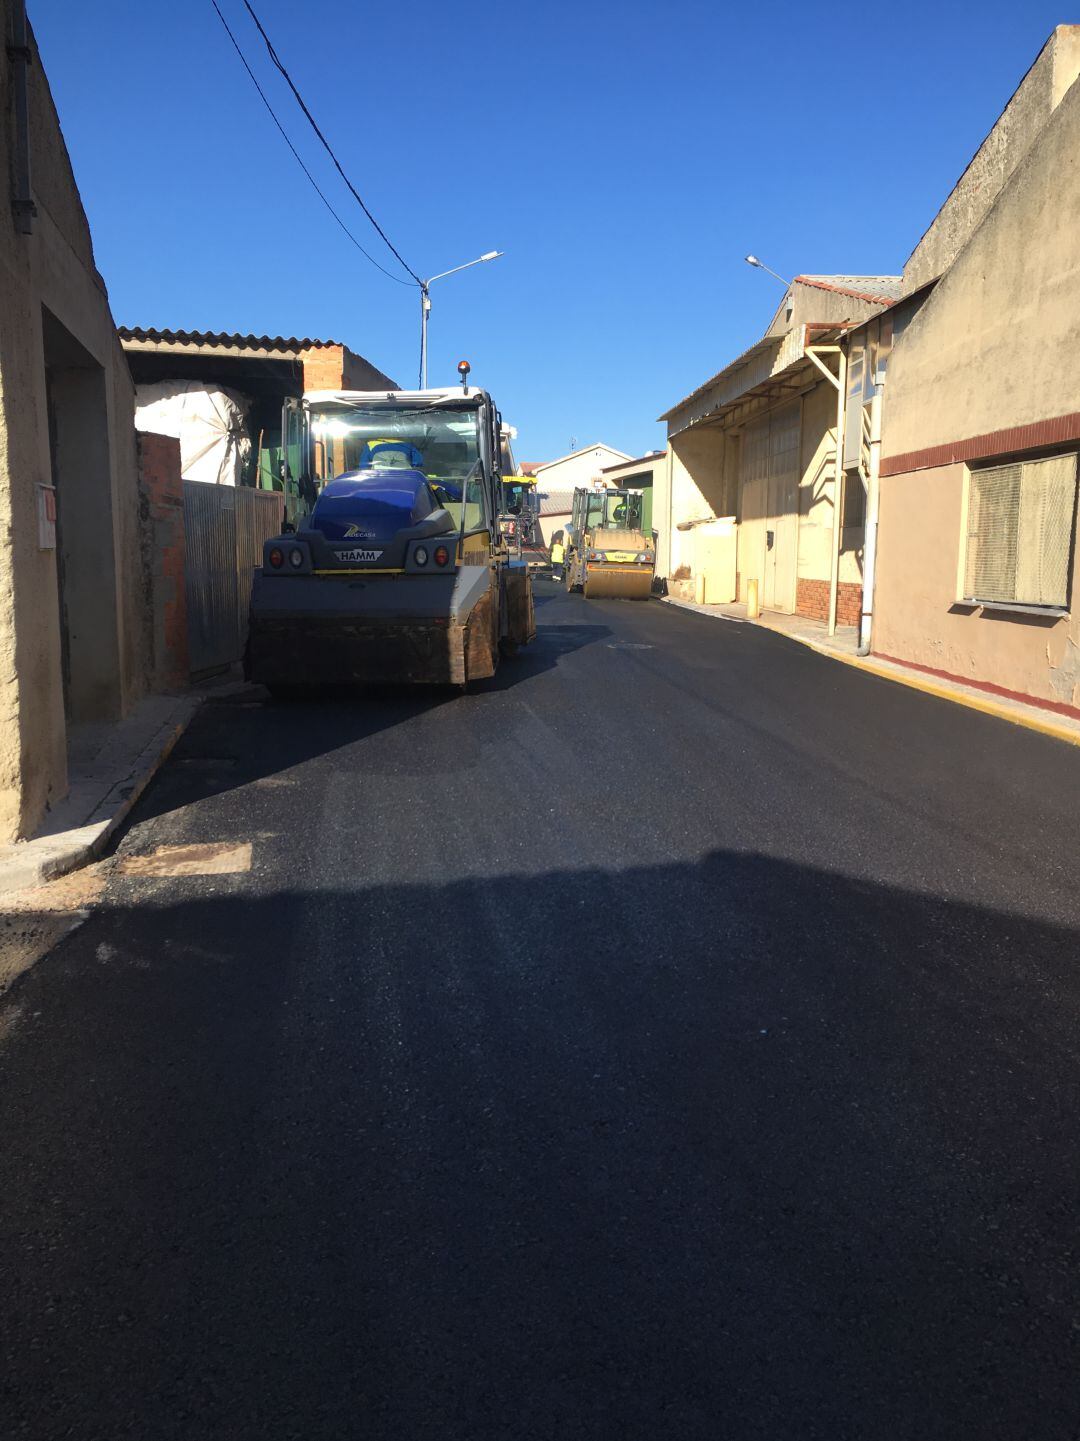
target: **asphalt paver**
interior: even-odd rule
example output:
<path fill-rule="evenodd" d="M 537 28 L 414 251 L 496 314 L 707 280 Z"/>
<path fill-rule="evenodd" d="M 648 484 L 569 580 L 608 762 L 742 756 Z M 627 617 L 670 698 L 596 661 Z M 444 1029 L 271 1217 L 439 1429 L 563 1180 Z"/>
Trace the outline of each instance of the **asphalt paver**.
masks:
<path fill-rule="evenodd" d="M 272 703 L 253 692 L 206 705 L 134 813 L 91 917 L 13 985 L 0 1006 L 0 1433 L 23 1438 L 367 1438 L 371 1441 L 785 1438 L 1074 1439 L 1080 1431 L 1077 1127 L 1080 1104 L 1080 750 L 840 665 L 771 633 L 649 603 L 586 600 L 539 580 L 537 642 L 468 694 L 400 690 Z"/>

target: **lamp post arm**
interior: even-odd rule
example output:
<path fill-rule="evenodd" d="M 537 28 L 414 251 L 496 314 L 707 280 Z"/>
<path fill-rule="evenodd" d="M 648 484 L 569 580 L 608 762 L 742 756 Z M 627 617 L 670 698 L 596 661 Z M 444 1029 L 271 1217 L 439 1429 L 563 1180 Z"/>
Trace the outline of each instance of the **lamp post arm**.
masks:
<path fill-rule="evenodd" d="M 485 262 L 501 257 L 503 252 L 494 251 L 481 256 L 471 261 L 435 275 L 419 282 L 421 305 L 421 347 L 420 370 L 420 389 L 427 389 L 427 340 L 428 320 L 431 306 L 429 290 L 433 282 Z"/>
<path fill-rule="evenodd" d="M 761 268 L 779 281 L 786 287 L 790 287 L 792 282 L 787 280 L 762 262 L 759 262 L 759 268 Z"/>
<path fill-rule="evenodd" d="M 495 252 L 494 254 L 482 256 L 463 264 L 428 278 L 422 285 L 429 286 L 435 281 L 492 259 L 501 257 L 502 252 Z"/>

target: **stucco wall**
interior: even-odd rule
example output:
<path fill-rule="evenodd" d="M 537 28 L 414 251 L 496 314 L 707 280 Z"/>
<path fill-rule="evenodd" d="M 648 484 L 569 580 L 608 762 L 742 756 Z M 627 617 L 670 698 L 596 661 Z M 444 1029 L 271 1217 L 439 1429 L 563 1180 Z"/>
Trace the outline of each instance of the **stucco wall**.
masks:
<path fill-rule="evenodd" d="M 881 505 L 873 642 L 875 651 L 1058 705 L 1080 705 L 1077 616 L 1058 619 L 973 610 L 955 605 L 965 460 L 983 464 L 1067 439 L 1077 428 L 1069 422 L 1080 406 L 1080 83 L 1076 80 L 1051 113 L 946 274 L 905 325 L 899 323 L 884 390 Z M 1059 36 L 1059 76 L 1075 72 L 1077 40 L 1075 26 Z M 1044 53 L 1028 80 L 1051 96 L 1053 54 Z"/>
<path fill-rule="evenodd" d="M 680 523 L 733 514 L 736 502 L 737 484 L 735 471 L 737 446 L 720 426 L 705 425 L 686 430 L 673 437 L 670 443 L 670 465 L 666 467 L 653 501 L 653 524 L 659 533 L 657 574 L 669 577 L 683 567 L 693 570 L 693 532 L 678 530 Z"/>
<path fill-rule="evenodd" d="M 1062 25 L 1057 27 L 907 262 L 903 275 L 903 289 L 906 294 L 946 271 L 992 205 L 1013 172 L 1017 168 L 1053 112 L 1080 73 L 1080 25 Z"/>
<path fill-rule="evenodd" d="M 779 337 L 812 324 L 838 324 L 865 319 L 881 310 L 881 303 L 824 286 L 795 281 L 783 299 L 767 331 L 766 336 Z"/>
<path fill-rule="evenodd" d="M 994 207 L 894 345 L 883 402 L 883 461 L 929 447 L 1080 410 L 1080 171 L 1080 83 L 1076 83 L 1058 107 L 1023 164 L 1015 172 Z"/>
<path fill-rule="evenodd" d="M 1077 615 L 1051 620 L 1005 613 L 984 612 L 955 605 L 964 465 L 954 465 L 883 478 L 880 493 L 880 542 L 877 566 L 873 644 L 875 652 L 1056 704 L 1080 708 L 1080 620 Z M 1074 557 L 1073 595 L 1080 582 Z"/>
<path fill-rule="evenodd" d="M 104 573 L 96 597 L 97 615 L 80 615 L 88 668 L 95 663 L 94 646 L 112 655 L 108 687 L 98 697 L 116 715 L 129 707 L 142 692 L 147 661 L 145 631 L 140 621 L 141 577 L 132 387 L 101 279 L 94 267 L 89 235 L 39 56 L 29 68 L 32 160 L 37 214 L 32 235 L 16 233 L 7 183 L 0 204 L 0 537 L 4 550 L 0 596 L 0 841 L 29 833 L 66 789 L 66 733 L 61 665 L 61 635 L 57 551 L 38 548 L 38 484 L 53 480 L 46 391 L 46 320 L 50 314 L 51 359 L 64 375 L 99 375 L 98 456 L 94 543 L 112 556 L 116 578 Z M 0 65 L 0 135 L 6 155 L 14 153 L 9 64 Z M 10 35 L 8 4 L 0 0 L 0 29 Z M 86 416 L 72 412 L 69 429 L 74 437 Z M 73 505 L 86 499 L 69 490 Z M 68 544 L 79 542 L 69 526 Z"/>

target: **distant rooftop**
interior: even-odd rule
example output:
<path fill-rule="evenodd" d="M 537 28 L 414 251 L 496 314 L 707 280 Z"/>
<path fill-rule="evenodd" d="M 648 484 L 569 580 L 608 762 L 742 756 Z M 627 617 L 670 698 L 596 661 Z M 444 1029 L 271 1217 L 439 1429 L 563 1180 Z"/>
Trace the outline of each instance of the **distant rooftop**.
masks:
<path fill-rule="evenodd" d="M 591 451 L 604 450 L 620 458 L 620 463 L 627 461 L 632 457 L 603 442 L 595 442 L 595 443 L 582 447 L 568 454 L 537 466 L 537 471 L 546 469 L 552 466 L 587 454 Z"/>
<path fill-rule="evenodd" d="M 620 462 L 615 465 L 602 468 L 601 473 L 606 474 L 611 471 L 624 470 L 630 467 L 650 464 L 665 456 L 666 451 L 661 449 L 648 452 L 641 456 Z"/>

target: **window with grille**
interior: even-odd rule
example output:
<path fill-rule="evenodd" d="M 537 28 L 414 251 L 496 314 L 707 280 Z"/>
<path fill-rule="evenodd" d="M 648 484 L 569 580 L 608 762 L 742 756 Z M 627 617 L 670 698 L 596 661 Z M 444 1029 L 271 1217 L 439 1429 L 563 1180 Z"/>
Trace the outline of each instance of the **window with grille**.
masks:
<path fill-rule="evenodd" d="M 1067 608 L 1077 490 L 1076 457 L 1071 454 L 968 472 L 966 539 L 962 568 L 963 599 L 975 602 L 1012 604 L 1061 609 Z"/>

